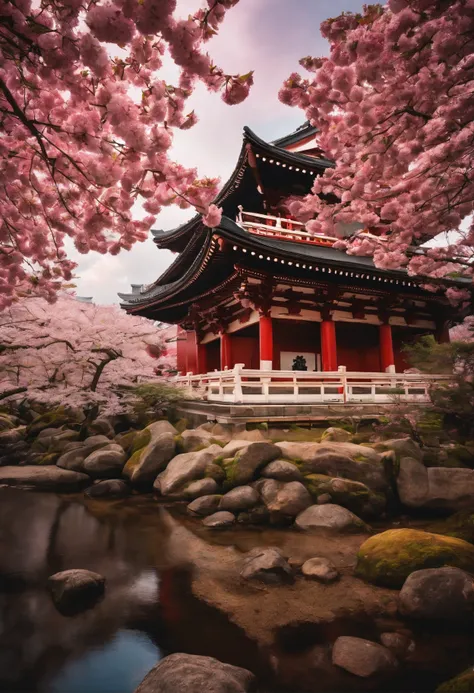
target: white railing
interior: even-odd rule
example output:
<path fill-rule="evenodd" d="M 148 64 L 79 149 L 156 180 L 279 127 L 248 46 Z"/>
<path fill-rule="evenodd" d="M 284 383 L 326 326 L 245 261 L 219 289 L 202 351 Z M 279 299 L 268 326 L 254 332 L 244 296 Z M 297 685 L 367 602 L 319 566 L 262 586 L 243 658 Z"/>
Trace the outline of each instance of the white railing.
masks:
<path fill-rule="evenodd" d="M 338 239 L 331 237 L 320 234 L 316 235 L 309 234 L 305 229 L 304 224 L 295 220 L 258 213 L 248 212 L 241 210 L 238 216 L 238 223 L 248 231 L 256 235 L 260 235 L 268 237 L 281 238 L 288 240 L 331 246 Z"/>
<path fill-rule="evenodd" d="M 311 234 L 306 231 L 304 224 L 295 220 L 264 214 L 244 211 L 240 206 L 237 221 L 239 225 L 251 233 L 262 236 L 302 242 L 319 245 L 332 246 L 339 238 L 322 234 Z M 353 236 L 361 236 L 381 242 L 386 242 L 386 238 L 373 235 L 365 229 L 354 232 Z"/>
<path fill-rule="evenodd" d="M 201 399 L 216 402 L 282 404 L 376 403 L 387 404 L 396 401 L 422 403 L 429 401 L 429 387 L 436 382 L 449 381 L 449 376 L 403 373 L 346 372 L 345 367 L 340 367 L 336 372 L 270 371 L 246 369 L 243 364 L 237 364 L 232 370 L 216 371 L 199 375 L 177 376 L 176 382 L 193 390 L 199 390 Z"/>

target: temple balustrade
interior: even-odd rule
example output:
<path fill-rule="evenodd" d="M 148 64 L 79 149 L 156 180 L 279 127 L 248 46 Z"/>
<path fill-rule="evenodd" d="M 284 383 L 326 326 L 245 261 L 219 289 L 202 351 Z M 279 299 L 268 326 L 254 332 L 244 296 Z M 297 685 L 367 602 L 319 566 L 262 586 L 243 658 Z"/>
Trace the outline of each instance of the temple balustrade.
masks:
<path fill-rule="evenodd" d="M 395 373 L 349 372 L 342 365 L 334 372 L 324 371 L 316 372 L 273 370 L 258 370 L 245 368 L 243 364 L 236 364 L 234 368 L 197 375 L 191 373 L 174 378 L 177 384 L 189 389 L 198 398 L 205 401 L 244 404 L 363 404 L 367 403 L 392 404 L 396 402 L 405 403 L 424 404 L 430 401 L 429 394 L 430 387 L 436 384 L 449 381 L 451 376 L 414 373 Z"/>

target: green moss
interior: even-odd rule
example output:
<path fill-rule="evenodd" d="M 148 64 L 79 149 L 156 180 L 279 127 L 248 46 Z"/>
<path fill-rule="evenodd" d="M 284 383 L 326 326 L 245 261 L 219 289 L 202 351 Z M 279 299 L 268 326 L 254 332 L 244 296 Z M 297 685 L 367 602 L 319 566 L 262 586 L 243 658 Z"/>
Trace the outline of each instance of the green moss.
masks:
<path fill-rule="evenodd" d="M 470 450 L 466 447 L 462 445 L 457 445 L 451 448 L 445 448 L 445 450 L 449 464 L 443 466 L 464 467 L 474 468 L 474 456 Z"/>
<path fill-rule="evenodd" d="M 57 452 L 51 452 L 53 453 L 48 453 L 44 455 L 39 459 L 38 464 L 41 465 L 52 465 L 56 464 L 56 463 L 59 458 L 60 454 Z"/>
<path fill-rule="evenodd" d="M 184 431 L 188 428 L 188 420 L 185 418 L 180 418 L 174 425 L 174 426 L 178 432 L 178 433 L 182 433 Z"/>
<path fill-rule="evenodd" d="M 312 500 L 316 502 L 319 496 L 326 493 L 331 493 L 330 489 L 330 485 L 331 477 L 326 475 L 313 473 L 305 476 L 303 482 L 305 486 L 309 492 L 312 498 Z"/>
<path fill-rule="evenodd" d="M 238 460 L 235 456 L 234 458 L 227 458 L 223 459 L 222 466 L 225 474 L 225 478 L 223 486 L 224 490 L 228 490 L 236 485 L 236 477 L 238 465 Z"/>
<path fill-rule="evenodd" d="M 474 669 L 470 668 L 457 676 L 443 683 L 436 689 L 436 693 L 474 693 Z"/>
<path fill-rule="evenodd" d="M 431 523 L 427 529 L 428 531 L 447 536 L 458 538 L 468 542 L 474 545 L 474 511 L 461 511 L 456 513 L 448 518 Z"/>
<path fill-rule="evenodd" d="M 210 439 L 210 444 L 215 444 L 221 447 L 221 448 L 225 447 L 225 446 L 227 443 L 217 439 L 213 438 Z M 209 446 L 204 446 L 207 447 Z"/>
<path fill-rule="evenodd" d="M 134 430 L 125 433 L 121 433 L 116 435 L 114 439 L 114 442 L 121 446 L 127 454 L 131 452 L 133 444 L 138 432 Z"/>
<path fill-rule="evenodd" d="M 66 424 L 73 424 L 78 423 L 78 418 L 69 412 L 62 406 L 60 406 L 36 417 L 27 427 L 26 434 L 28 438 L 32 438 L 38 435 L 44 428 L 58 428 Z"/>
<path fill-rule="evenodd" d="M 179 434 L 174 437 L 176 454 L 179 454 L 184 453 L 185 450 L 184 445 L 184 441 L 181 435 Z"/>
<path fill-rule="evenodd" d="M 131 478 L 134 470 L 139 465 L 142 453 L 144 448 L 140 448 L 142 449 L 135 451 L 126 463 L 123 469 L 123 475 L 127 477 Z"/>
<path fill-rule="evenodd" d="M 146 428 L 136 434 L 133 440 L 133 443 L 131 449 L 132 454 L 140 450 L 149 444 L 151 440 L 151 433 L 149 429 Z"/>
<path fill-rule="evenodd" d="M 370 538 L 360 547 L 357 557 L 356 575 L 372 583 L 396 588 L 400 588 L 410 573 L 420 569 L 447 566 L 459 567 L 469 572 L 474 571 L 474 547 L 460 539 L 412 529 L 396 529 L 386 531 Z"/>

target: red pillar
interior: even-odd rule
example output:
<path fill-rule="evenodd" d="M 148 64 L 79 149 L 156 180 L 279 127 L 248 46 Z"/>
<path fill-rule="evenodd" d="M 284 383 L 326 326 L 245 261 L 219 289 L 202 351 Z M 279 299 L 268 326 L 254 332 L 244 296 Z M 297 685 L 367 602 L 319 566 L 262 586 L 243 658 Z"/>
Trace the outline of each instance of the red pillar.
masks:
<path fill-rule="evenodd" d="M 323 371 L 337 371 L 337 353 L 336 338 L 335 323 L 331 320 L 322 320 L 321 325 L 321 344 L 322 366 Z"/>
<path fill-rule="evenodd" d="M 185 331 L 182 327 L 178 326 L 177 335 L 177 369 L 180 375 L 186 375 L 187 369 L 187 335 Z"/>
<path fill-rule="evenodd" d="M 186 372 L 196 374 L 199 372 L 198 367 L 198 353 L 197 336 L 195 330 L 191 330 L 186 332 L 187 341 L 186 342 Z"/>
<path fill-rule="evenodd" d="M 198 356 L 197 370 L 198 374 L 207 373 L 207 353 L 205 344 L 198 344 L 197 350 Z"/>
<path fill-rule="evenodd" d="M 220 366 L 223 371 L 226 367 L 229 369 L 232 367 L 231 362 L 231 339 L 229 334 L 221 331 L 220 336 Z"/>
<path fill-rule="evenodd" d="M 395 363 L 393 347 L 391 326 L 387 323 L 379 326 L 379 340 L 380 354 L 381 372 L 395 371 Z"/>
<path fill-rule="evenodd" d="M 273 340 L 272 317 L 261 315 L 259 323 L 259 334 L 260 356 L 260 370 L 272 370 L 273 366 Z"/>

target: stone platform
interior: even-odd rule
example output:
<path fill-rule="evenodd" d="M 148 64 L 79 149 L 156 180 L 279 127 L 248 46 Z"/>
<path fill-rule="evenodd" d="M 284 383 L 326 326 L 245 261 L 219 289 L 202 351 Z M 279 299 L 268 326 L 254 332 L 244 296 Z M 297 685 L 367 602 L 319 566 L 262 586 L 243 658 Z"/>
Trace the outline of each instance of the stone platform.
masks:
<path fill-rule="evenodd" d="M 198 401 L 189 401 L 180 405 L 177 411 L 178 416 L 186 418 L 191 426 L 196 426 L 211 421 L 221 423 L 270 423 L 274 424 L 283 423 L 300 423 L 325 422 L 340 418 L 344 419 L 355 417 L 365 420 L 377 420 L 388 411 L 391 405 L 371 404 L 350 404 L 340 405 L 316 404 L 312 405 L 296 404 L 234 404 Z"/>

